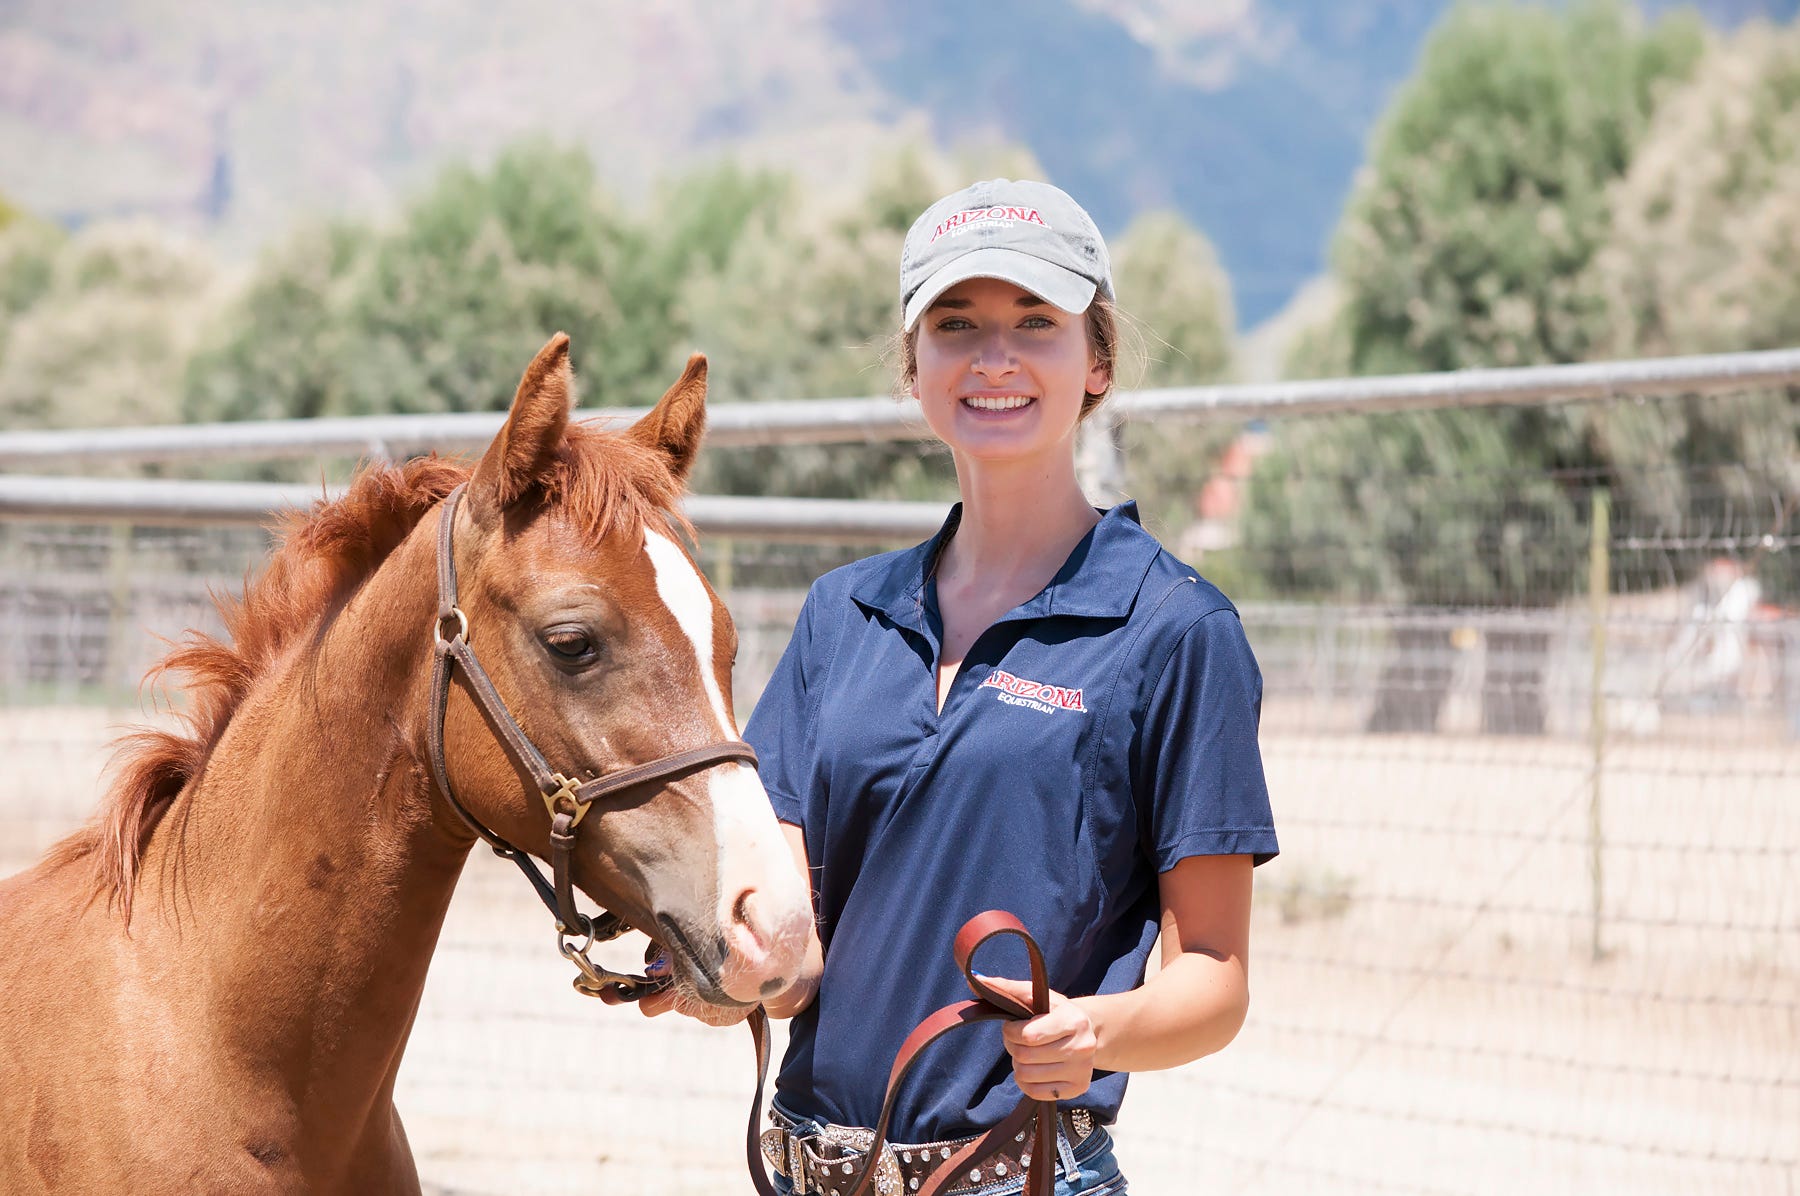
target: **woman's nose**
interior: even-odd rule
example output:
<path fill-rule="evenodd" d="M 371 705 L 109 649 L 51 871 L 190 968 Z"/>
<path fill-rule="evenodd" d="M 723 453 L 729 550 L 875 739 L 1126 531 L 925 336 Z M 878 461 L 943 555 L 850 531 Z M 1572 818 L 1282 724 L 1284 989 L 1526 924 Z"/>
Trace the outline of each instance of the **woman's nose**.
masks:
<path fill-rule="evenodd" d="M 990 380 L 1006 376 L 1017 369 L 1017 360 L 1002 337 L 989 336 L 981 339 L 977 346 L 972 368 L 977 373 Z"/>

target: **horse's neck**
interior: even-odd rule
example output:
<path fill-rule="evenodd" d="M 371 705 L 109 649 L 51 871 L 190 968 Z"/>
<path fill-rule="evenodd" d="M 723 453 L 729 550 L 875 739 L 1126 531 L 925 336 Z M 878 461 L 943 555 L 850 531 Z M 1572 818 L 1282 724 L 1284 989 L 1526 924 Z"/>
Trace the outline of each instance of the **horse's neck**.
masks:
<path fill-rule="evenodd" d="M 304 637 L 281 667 L 251 691 L 210 757 L 203 778 L 177 801 L 147 856 L 133 928 L 159 952 L 174 951 L 193 974 L 216 1034 L 232 1043 L 228 1056 L 259 1075 L 237 1077 L 255 1089 L 285 1090 L 338 1118 L 366 1117 L 383 1111 L 455 881 L 468 852 L 467 839 L 446 833 L 435 819 L 427 770 L 416 754 L 427 708 L 424 645 L 435 606 L 430 539 L 415 533 L 363 587 L 322 637 Z M 354 1133 L 354 1124 L 310 1126 L 322 1135 Z"/>

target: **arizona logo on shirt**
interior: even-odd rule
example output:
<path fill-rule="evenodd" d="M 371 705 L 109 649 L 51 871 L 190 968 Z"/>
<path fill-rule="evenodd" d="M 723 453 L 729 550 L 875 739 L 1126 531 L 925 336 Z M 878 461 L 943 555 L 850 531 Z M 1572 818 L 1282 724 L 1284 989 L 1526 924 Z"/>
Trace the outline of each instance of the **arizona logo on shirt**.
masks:
<path fill-rule="evenodd" d="M 1052 713 L 1058 709 L 1086 713 L 1082 689 L 1057 686 L 1017 677 L 1003 670 L 994 669 L 978 688 L 995 688 L 998 700 L 1009 705 L 1027 706 L 1043 713 Z"/>

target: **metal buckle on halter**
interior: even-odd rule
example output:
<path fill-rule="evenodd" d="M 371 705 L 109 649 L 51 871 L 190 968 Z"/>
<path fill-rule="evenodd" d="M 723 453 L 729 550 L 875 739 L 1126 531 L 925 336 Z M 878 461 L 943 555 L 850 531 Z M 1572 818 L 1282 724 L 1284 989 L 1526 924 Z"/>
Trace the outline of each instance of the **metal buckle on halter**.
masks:
<path fill-rule="evenodd" d="M 579 825 L 589 808 L 588 804 L 579 801 L 577 793 L 579 786 L 578 782 L 559 773 L 553 773 L 551 778 L 559 787 L 542 795 L 548 810 L 553 819 L 558 813 L 568 813 L 571 817 L 570 829 Z M 566 810 L 562 809 L 558 803 L 567 798 L 570 807 Z"/>

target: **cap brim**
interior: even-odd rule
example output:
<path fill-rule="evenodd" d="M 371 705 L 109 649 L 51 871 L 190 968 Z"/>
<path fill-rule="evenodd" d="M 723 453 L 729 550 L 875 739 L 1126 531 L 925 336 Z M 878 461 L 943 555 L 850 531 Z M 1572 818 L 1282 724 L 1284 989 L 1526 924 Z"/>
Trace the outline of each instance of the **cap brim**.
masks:
<path fill-rule="evenodd" d="M 1092 302 L 1097 289 L 1096 284 L 1074 272 L 1017 250 L 997 247 L 985 247 L 960 256 L 926 279 L 908 302 L 904 314 L 903 330 L 911 332 L 922 314 L 948 289 L 971 278 L 995 278 L 1015 284 L 1064 311 L 1072 313 L 1084 312 Z"/>

